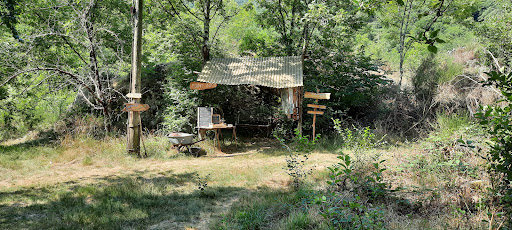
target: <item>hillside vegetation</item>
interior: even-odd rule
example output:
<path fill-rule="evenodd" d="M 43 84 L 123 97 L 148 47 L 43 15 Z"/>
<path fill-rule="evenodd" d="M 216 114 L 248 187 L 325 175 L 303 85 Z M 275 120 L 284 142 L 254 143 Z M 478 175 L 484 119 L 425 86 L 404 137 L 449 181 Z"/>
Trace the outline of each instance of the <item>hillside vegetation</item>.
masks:
<path fill-rule="evenodd" d="M 307 0 L 195 0 L 143 1 L 142 71 L 142 102 L 151 107 L 141 115 L 144 158 L 126 151 L 127 113 L 122 111 L 129 98 L 131 75 L 134 6 L 123 0 L 87 1 L 0 0 L 0 217 L 0 229 L 415 229 L 508 229 L 512 227 L 511 161 L 512 65 L 512 3 L 508 0 L 357 0 L 353 1 Z M 302 134 L 297 129 L 299 123 L 283 116 L 279 90 L 255 85 L 219 85 L 213 89 L 199 91 L 190 89 L 190 83 L 197 80 L 197 74 L 211 58 L 240 57 L 278 57 L 303 56 L 304 91 L 331 93 L 331 98 L 320 102 L 328 108 L 315 121 L 317 137 L 312 137 L 313 116 L 305 113 L 309 99 L 303 105 Z M 172 147 L 166 136 L 173 131 L 197 134 L 197 106 L 213 107 L 227 122 L 261 124 L 258 129 L 237 128 L 238 141 L 225 131 L 219 149 L 212 132 L 208 132 L 206 140 L 196 143 L 202 150 L 196 157 Z"/>

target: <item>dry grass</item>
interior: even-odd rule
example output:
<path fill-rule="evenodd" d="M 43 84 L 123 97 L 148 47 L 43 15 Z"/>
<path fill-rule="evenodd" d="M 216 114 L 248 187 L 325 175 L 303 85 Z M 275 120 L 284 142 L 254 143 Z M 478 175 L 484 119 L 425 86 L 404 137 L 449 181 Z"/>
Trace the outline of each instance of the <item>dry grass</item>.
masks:
<path fill-rule="evenodd" d="M 205 229 L 212 226 L 220 226 L 218 221 L 229 215 L 235 221 L 240 213 L 255 213 L 254 221 L 261 221 L 262 226 L 272 226 L 277 229 L 289 229 L 293 226 L 321 229 L 326 227 L 318 209 L 312 206 L 305 213 L 294 203 L 302 203 L 307 197 L 290 190 L 290 178 L 284 170 L 286 153 L 275 140 L 268 139 L 250 140 L 240 140 L 237 147 L 226 141 L 223 146 L 224 152 L 214 151 L 212 141 L 201 142 L 200 146 L 207 151 L 208 155 L 196 158 L 168 148 L 166 139 L 159 137 L 146 137 L 146 145 L 150 158 L 141 159 L 125 154 L 124 140 L 117 138 L 101 139 L 64 137 L 59 144 L 41 144 L 25 145 L 21 142 L 11 141 L 0 146 L 6 154 L 1 160 L 0 177 L 1 192 L 12 196 L 2 196 L 0 200 L 0 211 L 20 223 L 6 221 L 0 227 L 6 228 L 43 227 L 58 218 L 73 220 L 68 227 L 94 226 L 104 228 L 115 228 L 120 224 L 129 228 L 148 227 L 152 229 L 181 229 L 185 227 L 192 229 Z M 457 145 L 453 140 L 459 137 L 470 138 L 475 135 L 440 122 L 447 133 L 435 133 L 426 141 L 388 148 L 355 153 L 345 150 L 355 159 L 361 159 L 360 167 L 370 167 L 371 159 L 378 157 L 385 160 L 385 179 L 395 189 L 399 187 L 406 188 L 392 194 L 384 200 L 386 225 L 391 229 L 427 229 L 482 228 L 481 220 L 488 218 L 485 203 L 488 177 L 483 166 L 484 162 L 475 152 Z M 323 191 L 328 173 L 326 167 L 338 163 L 337 154 L 323 152 L 312 153 L 306 167 L 313 167 L 314 171 L 307 183 L 311 191 Z M 90 209 L 88 205 L 102 205 L 113 194 L 124 194 L 127 187 L 131 191 L 120 197 L 124 207 L 111 215 L 120 215 L 118 220 L 102 220 L 94 213 L 103 211 Z M 71 209 L 84 209 L 78 213 L 92 219 L 80 219 L 60 213 L 49 204 L 60 206 L 72 213 Z M 197 181 L 208 176 L 208 188 L 205 193 L 197 191 Z M 186 205 L 195 205 L 191 212 L 185 212 L 170 200 L 177 200 Z M 150 205 L 144 205 L 132 200 L 132 196 L 152 200 Z M 70 203 L 68 196 L 83 199 L 83 203 Z M 258 206 L 256 200 L 266 205 Z M 166 206 L 173 210 L 162 210 Z M 455 164 L 456 159 L 463 164 Z"/>

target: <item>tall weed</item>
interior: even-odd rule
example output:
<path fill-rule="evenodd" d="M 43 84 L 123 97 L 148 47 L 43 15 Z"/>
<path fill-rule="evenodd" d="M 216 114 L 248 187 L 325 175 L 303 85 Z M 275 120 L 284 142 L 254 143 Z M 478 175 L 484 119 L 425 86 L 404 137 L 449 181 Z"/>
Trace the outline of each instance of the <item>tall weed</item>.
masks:
<path fill-rule="evenodd" d="M 309 140 L 307 136 L 303 136 L 297 128 L 295 131 L 295 137 L 293 145 L 291 149 L 287 144 L 286 146 L 284 139 L 280 139 L 276 134 L 275 137 L 280 141 L 284 148 L 288 150 L 289 153 L 286 157 L 286 164 L 285 169 L 287 174 L 292 177 L 292 188 L 296 189 L 300 188 L 304 183 L 306 177 L 312 173 L 312 169 L 305 167 L 306 162 L 313 150 L 318 136 L 312 141 Z"/>

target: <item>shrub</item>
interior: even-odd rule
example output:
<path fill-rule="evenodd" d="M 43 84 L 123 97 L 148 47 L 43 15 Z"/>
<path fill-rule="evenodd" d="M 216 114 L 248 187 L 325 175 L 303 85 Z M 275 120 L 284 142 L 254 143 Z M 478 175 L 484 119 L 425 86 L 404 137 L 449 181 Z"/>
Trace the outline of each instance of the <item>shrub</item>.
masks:
<path fill-rule="evenodd" d="M 490 163 L 490 170 L 497 176 L 493 178 L 497 186 L 494 191 L 495 195 L 498 195 L 508 214 L 509 218 L 512 210 L 512 191 L 511 187 L 512 177 L 512 126 L 510 125 L 512 122 L 512 72 L 508 74 L 499 73 L 494 71 L 486 74 L 490 77 L 485 85 L 494 85 L 500 90 L 503 96 L 503 106 L 498 105 L 494 106 L 481 107 L 481 112 L 476 115 L 481 119 L 481 124 L 486 126 L 491 137 L 490 151 L 487 159 Z M 509 223 L 510 225 L 510 219 L 508 219 Z"/>
<path fill-rule="evenodd" d="M 385 161 L 373 162 L 374 169 L 366 172 L 362 170 L 354 168 L 350 156 L 342 153 L 338 158 L 342 161 L 335 166 L 329 167 L 330 175 L 327 184 L 329 185 L 327 193 L 324 195 L 316 196 L 314 200 L 316 204 L 320 204 L 321 215 L 328 220 L 335 228 L 342 229 L 384 229 L 385 225 L 384 220 L 384 211 L 381 207 L 375 206 L 372 204 L 389 192 L 388 186 L 383 180 L 382 172 L 386 170 L 381 164 Z"/>
<path fill-rule="evenodd" d="M 353 150 L 356 154 L 368 151 L 374 148 L 381 146 L 385 144 L 384 140 L 383 142 L 384 137 L 378 139 L 374 132 L 369 128 L 371 127 L 358 128 L 353 125 L 352 124 L 352 128 L 342 128 L 341 121 L 337 119 L 333 119 L 335 129 L 336 129 L 343 140 L 343 146 L 344 148 Z"/>
<path fill-rule="evenodd" d="M 197 91 L 188 89 L 188 87 L 192 72 L 188 73 L 190 67 L 182 63 L 171 63 L 167 71 L 168 75 L 167 81 L 164 86 L 164 95 L 166 106 L 163 118 L 163 124 L 167 132 L 174 131 L 193 132 L 197 118 L 196 111 L 200 102 Z"/>
<path fill-rule="evenodd" d="M 286 145 L 283 139 L 276 136 L 275 137 L 280 140 L 281 144 L 290 152 L 286 157 L 286 165 L 284 168 L 287 174 L 292 177 L 292 188 L 296 189 L 300 188 L 304 183 L 306 177 L 312 173 L 312 169 L 305 167 L 306 162 L 309 158 L 309 156 L 313 150 L 318 136 L 312 141 L 309 140 L 307 136 L 304 136 L 300 134 L 299 130 L 295 129 L 295 137 L 293 145 L 293 149 Z"/>

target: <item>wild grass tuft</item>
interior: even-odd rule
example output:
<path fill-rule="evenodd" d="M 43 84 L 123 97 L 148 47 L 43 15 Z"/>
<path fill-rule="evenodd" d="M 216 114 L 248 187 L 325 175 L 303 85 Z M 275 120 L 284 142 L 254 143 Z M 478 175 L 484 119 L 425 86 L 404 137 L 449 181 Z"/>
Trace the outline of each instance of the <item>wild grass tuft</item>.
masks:
<path fill-rule="evenodd" d="M 211 229 L 325 229 L 325 225 L 320 216 L 313 212 L 309 212 L 305 205 L 304 200 L 310 193 L 306 190 L 301 190 L 293 192 L 288 192 L 269 190 L 261 190 L 259 191 L 242 197 L 230 210 L 224 217 L 212 224 Z"/>

